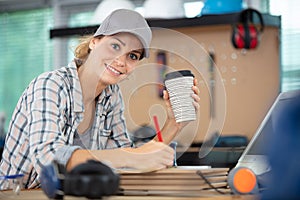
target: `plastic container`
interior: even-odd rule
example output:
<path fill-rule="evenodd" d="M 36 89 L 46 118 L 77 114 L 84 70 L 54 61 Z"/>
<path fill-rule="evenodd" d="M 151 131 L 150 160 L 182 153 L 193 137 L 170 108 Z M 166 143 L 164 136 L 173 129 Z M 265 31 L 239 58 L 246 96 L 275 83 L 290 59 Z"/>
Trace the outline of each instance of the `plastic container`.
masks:
<path fill-rule="evenodd" d="M 229 13 L 240 12 L 243 8 L 243 0 L 203 0 L 204 4 L 204 7 L 202 8 L 201 15 L 218 14 L 224 14 Z"/>

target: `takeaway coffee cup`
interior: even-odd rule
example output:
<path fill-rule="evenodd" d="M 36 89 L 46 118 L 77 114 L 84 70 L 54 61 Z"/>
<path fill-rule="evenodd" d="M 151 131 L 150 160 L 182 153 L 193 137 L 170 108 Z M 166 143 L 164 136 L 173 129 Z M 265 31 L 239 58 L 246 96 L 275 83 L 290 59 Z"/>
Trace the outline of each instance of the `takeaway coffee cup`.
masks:
<path fill-rule="evenodd" d="M 169 94 L 171 105 L 173 111 L 175 116 L 176 122 L 190 121 L 196 119 L 196 113 L 195 108 L 193 104 L 194 99 L 193 101 L 192 94 L 194 93 L 192 89 L 194 76 L 191 72 L 190 70 L 179 70 L 181 71 L 177 71 L 171 72 L 166 74 L 165 79 L 165 86 Z"/>

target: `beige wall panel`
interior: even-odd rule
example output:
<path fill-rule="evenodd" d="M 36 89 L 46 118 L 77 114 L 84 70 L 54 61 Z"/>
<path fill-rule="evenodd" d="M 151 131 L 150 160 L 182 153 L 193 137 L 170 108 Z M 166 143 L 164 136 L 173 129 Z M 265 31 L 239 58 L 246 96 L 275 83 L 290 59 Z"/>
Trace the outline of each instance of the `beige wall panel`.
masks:
<path fill-rule="evenodd" d="M 166 118 L 166 113 L 164 109 L 164 102 L 158 95 L 157 87 L 159 83 L 158 79 L 159 75 L 159 67 L 156 63 L 156 53 L 162 49 L 166 52 L 168 70 L 183 69 L 190 69 L 199 81 L 198 87 L 200 88 L 201 106 L 197 121 L 191 123 L 182 130 L 177 139 L 181 144 L 189 146 L 191 142 L 201 142 L 208 136 L 216 131 L 220 131 L 222 135 L 242 134 L 246 136 L 250 139 L 278 94 L 279 90 L 280 82 L 279 35 L 278 28 L 272 27 L 267 27 L 261 36 L 261 40 L 257 49 L 247 51 L 234 49 L 231 43 L 231 26 L 219 25 L 221 26 L 215 26 L 180 28 L 173 30 L 162 29 L 160 30 L 154 30 L 154 34 L 150 58 L 142 63 L 127 79 L 120 84 L 125 101 L 126 107 L 126 120 L 130 131 L 134 130 L 143 124 L 149 124 L 153 125 L 152 116 L 157 115 L 162 126 Z M 210 79 L 212 74 L 210 72 L 210 60 L 208 54 L 208 50 L 212 50 L 215 54 L 215 69 L 214 77 L 215 81 L 214 106 L 215 112 L 213 117 L 211 114 L 211 104 Z"/>

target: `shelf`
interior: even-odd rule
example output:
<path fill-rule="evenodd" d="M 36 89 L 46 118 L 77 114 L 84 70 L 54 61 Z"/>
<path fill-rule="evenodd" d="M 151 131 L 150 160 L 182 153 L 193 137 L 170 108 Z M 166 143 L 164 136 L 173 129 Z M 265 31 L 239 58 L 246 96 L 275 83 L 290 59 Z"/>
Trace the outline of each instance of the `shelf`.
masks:
<path fill-rule="evenodd" d="M 189 27 L 198 26 L 205 26 L 220 25 L 233 24 L 238 23 L 239 13 L 229 13 L 231 14 L 215 15 L 204 15 L 200 17 L 190 18 L 166 19 L 147 19 L 150 27 L 173 28 Z M 94 33 L 97 29 L 99 25 L 92 25 L 94 26 L 74 27 L 67 27 L 55 28 L 50 30 L 50 37 L 51 39 L 55 38 L 64 37 L 79 36 L 86 35 Z M 267 14 L 262 14 L 265 26 L 269 26 L 280 27 L 281 25 L 281 16 L 274 16 Z"/>

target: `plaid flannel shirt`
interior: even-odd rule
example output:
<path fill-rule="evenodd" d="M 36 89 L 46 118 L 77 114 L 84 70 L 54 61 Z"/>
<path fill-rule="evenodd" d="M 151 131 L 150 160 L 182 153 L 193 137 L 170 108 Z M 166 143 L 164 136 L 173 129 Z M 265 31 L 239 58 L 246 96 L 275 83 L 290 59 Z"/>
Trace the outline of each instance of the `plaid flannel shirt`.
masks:
<path fill-rule="evenodd" d="M 75 62 L 71 62 L 68 66 L 49 72 L 43 73 L 32 81 L 21 96 L 18 102 L 11 119 L 5 144 L 3 155 L 0 166 L 0 175 L 24 174 L 23 184 L 25 188 L 32 188 L 39 187 L 39 174 L 43 166 L 49 164 L 54 158 L 55 152 L 61 148 L 72 147 L 75 130 L 83 118 L 84 105 L 82 99 L 82 93 Z M 117 85 L 110 85 L 99 96 L 96 106 L 95 122 L 92 127 L 91 144 L 91 149 L 109 149 L 123 147 L 128 147 L 132 145 L 127 133 L 124 117 L 124 107 L 121 93 Z"/>

